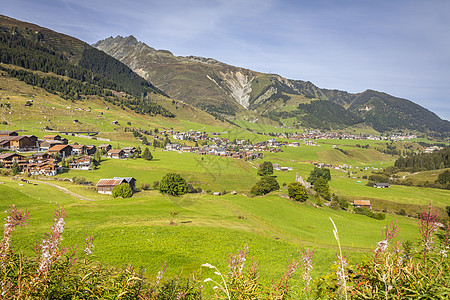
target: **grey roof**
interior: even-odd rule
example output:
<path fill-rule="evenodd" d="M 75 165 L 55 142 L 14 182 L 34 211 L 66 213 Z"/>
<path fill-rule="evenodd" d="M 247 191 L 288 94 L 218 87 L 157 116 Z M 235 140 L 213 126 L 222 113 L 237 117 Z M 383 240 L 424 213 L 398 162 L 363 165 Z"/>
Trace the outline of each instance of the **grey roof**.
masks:
<path fill-rule="evenodd" d="M 133 177 L 115 177 L 112 179 L 117 180 L 118 180 L 122 179 L 126 181 L 128 182 L 126 183 L 132 182 L 130 181 L 134 179 L 135 180 Z"/>

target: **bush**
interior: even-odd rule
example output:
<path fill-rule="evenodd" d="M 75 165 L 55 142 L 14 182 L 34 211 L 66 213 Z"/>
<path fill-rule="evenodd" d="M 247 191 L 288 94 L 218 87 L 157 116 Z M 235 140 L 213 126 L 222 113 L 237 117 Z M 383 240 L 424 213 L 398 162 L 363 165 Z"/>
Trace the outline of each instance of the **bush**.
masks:
<path fill-rule="evenodd" d="M 290 198 L 296 201 L 299 201 L 304 202 L 307 200 L 308 196 L 307 192 L 305 188 L 301 183 L 297 182 L 293 182 L 288 185 L 288 194 Z"/>
<path fill-rule="evenodd" d="M 174 173 L 167 173 L 162 179 L 159 186 L 159 191 L 164 194 L 167 194 L 175 196 L 179 196 L 185 194 L 187 191 L 187 186 L 186 181 L 181 175 Z"/>
<path fill-rule="evenodd" d="M 154 181 L 153 184 L 153 189 L 155 190 L 159 190 L 160 182 L 158 181 Z"/>
<path fill-rule="evenodd" d="M 121 183 L 121 184 L 114 187 L 112 191 L 112 195 L 114 198 L 118 197 L 127 198 L 131 197 L 133 194 L 133 192 L 129 184 L 125 183 Z"/>
<path fill-rule="evenodd" d="M 260 180 L 252 187 L 250 192 L 254 195 L 264 195 L 271 192 L 271 191 L 278 190 L 280 187 L 276 179 L 270 176 L 262 176 L 264 177 Z"/>
<path fill-rule="evenodd" d="M 330 197 L 329 186 L 327 182 L 324 178 L 321 177 L 317 179 L 314 184 L 314 190 L 325 199 L 330 201 Z"/>
<path fill-rule="evenodd" d="M 331 178 L 330 169 L 326 168 L 322 168 L 314 167 L 314 168 L 313 172 L 312 170 L 307 180 L 309 182 L 314 185 L 315 185 L 315 183 L 319 178 L 323 178 L 326 182 L 331 180 Z"/>
<path fill-rule="evenodd" d="M 262 176 L 272 175 L 273 173 L 273 164 L 270 162 L 263 162 L 263 163 L 259 165 L 259 168 L 257 172 L 257 175 Z"/>
<path fill-rule="evenodd" d="M 142 190 L 150 190 L 150 184 L 145 182 L 143 183 L 141 183 L 140 188 Z"/>

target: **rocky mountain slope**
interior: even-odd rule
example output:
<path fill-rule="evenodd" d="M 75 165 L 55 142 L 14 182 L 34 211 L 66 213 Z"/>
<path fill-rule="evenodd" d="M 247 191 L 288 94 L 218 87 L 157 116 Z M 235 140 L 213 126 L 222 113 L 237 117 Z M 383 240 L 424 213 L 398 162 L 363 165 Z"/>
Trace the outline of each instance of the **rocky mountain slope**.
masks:
<path fill-rule="evenodd" d="M 296 118 L 300 125 L 307 126 L 314 124 L 321 128 L 336 129 L 347 126 L 344 120 L 322 122 L 322 115 L 312 113 L 311 102 L 319 100 L 328 100 L 320 105 L 330 111 L 336 111 L 335 103 L 344 108 L 348 112 L 340 114 L 344 118 L 365 124 L 380 132 L 407 130 L 442 136 L 450 136 L 450 122 L 443 120 L 428 110 L 408 100 L 394 97 L 384 93 L 370 90 L 356 94 L 352 94 L 345 91 L 322 89 L 307 81 L 291 80 L 275 74 L 265 74 L 246 69 L 225 64 L 213 59 L 192 56 L 184 57 L 174 56 L 171 52 L 164 50 L 157 50 L 139 41 L 133 36 L 126 37 L 116 36 L 99 41 L 92 46 L 103 51 L 124 63 L 137 73 L 154 84 L 170 96 L 179 99 L 208 111 L 224 115 L 231 118 L 242 115 L 254 114 L 258 116 L 265 116 L 282 123 L 285 118 Z"/>

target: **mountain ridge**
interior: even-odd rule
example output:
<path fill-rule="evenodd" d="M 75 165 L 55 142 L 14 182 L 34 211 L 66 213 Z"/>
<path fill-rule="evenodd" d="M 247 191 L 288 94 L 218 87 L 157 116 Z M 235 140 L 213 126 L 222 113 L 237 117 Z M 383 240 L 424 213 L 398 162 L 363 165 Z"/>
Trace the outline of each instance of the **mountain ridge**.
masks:
<path fill-rule="evenodd" d="M 253 114 L 255 118 L 267 116 L 271 113 L 283 111 L 287 107 L 295 111 L 299 104 L 320 100 L 327 100 L 343 107 L 352 114 L 362 119 L 364 123 L 380 132 L 401 131 L 412 131 L 448 137 L 450 133 L 450 122 L 440 118 L 434 113 L 409 100 L 393 96 L 369 89 L 359 93 L 351 93 L 336 89 L 328 89 L 320 88 L 309 81 L 287 79 L 280 75 L 262 73 L 220 62 L 212 58 L 205 58 L 194 56 L 176 56 L 167 50 L 157 50 L 139 41 L 133 36 L 124 37 L 118 36 L 98 41 L 93 46 L 120 60 L 137 73 L 171 96 L 208 111 L 225 115 L 230 118 L 237 118 L 243 115 Z M 295 115 L 299 124 L 304 124 L 300 112 Z M 280 124 L 285 124 L 284 119 L 277 119 Z"/>

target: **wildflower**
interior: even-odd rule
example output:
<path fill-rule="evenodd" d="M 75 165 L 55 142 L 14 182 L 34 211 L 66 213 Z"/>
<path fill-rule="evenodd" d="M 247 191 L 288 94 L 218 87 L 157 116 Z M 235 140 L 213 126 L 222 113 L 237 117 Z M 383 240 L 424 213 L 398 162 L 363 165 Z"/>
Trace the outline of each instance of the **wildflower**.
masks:
<path fill-rule="evenodd" d="M 86 236 L 85 241 L 86 247 L 84 251 L 84 253 L 88 256 L 92 254 L 93 253 L 91 249 L 94 248 L 93 241 L 94 236 L 92 235 L 88 236 Z"/>
<path fill-rule="evenodd" d="M 64 220 L 66 214 L 64 209 L 60 209 L 55 212 L 54 223 L 52 227 L 52 231 L 46 235 L 46 237 L 38 247 L 38 250 L 40 254 L 40 258 L 38 272 L 41 276 L 45 276 L 52 264 L 66 251 L 65 249 L 61 250 L 59 247 L 62 240 L 62 234 L 64 230 L 65 221 Z"/>
<path fill-rule="evenodd" d="M 6 257 L 10 250 L 11 244 L 11 235 L 15 228 L 21 226 L 26 226 L 28 225 L 27 221 L 31 218 L 27 211 L 18 211 L 15 205 L 11 205 L 9 211 L 7 211 L 8 215 L 5 219 L 4 230 L 4 235 L 2 243 L 0 246 L 0 250 L 2 258 Z"/>
<path fill-rule="evenodd" d="M 300 250 L 303 263 L 303 269 L 302 278 L 305 286 L 305 290 L 307 294 L 308 290 L 311 279 L 311 275 L 310 275 L 313 268 L 312 261 L 312 257 L 314 253 L 315 249 L 311 251 L 312 250 L 308 250 L 303 247 L 302 246 Z"/>
<path fill-rule="evenodd" d="M 167 262 L 164 262 L 163 266 L 162 264 L 162 268 L 159 272 L 158 270 L 158 273 L 155 285 L 159 284 L 159 283 L 163 276 L 166 270 L 167 266 Z"/>
<path fill-rule="evenodd" d="M 241 275 L 245 266 L 246 259 L 248 252 L 248 248 L 247 244 L 244 248 L 244 250 L 240 249 L 238 254 L 234 255 L 230 253 L 229 260 L 229 266 L 230 268 L 232 273 L 238 272 L 237 273 Z"/>

